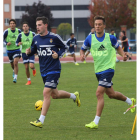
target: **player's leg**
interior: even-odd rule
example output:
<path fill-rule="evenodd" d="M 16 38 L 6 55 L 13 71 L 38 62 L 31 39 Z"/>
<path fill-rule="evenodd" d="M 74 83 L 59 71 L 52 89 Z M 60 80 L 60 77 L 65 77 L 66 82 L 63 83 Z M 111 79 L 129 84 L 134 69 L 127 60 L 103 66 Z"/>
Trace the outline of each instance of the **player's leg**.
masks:
<path fill-rule="evenodd" d="M 21 54 L 20 50 L 18 51 L 17 51 L 13 53 L 14 65 L 14 71 L 15 75 L 14 76 L 13 83 L 16 83 L 17 82 L 18 70 L 18 62 L 21 56 Z"/>
<path fill-rule="evenodd" d="M 112 88 L 106 88 L 105 94 L 106 93 L 107 94 L 109 98 L 114 99 L 120 100 L 126 102 L 129 106 L 130 104 L 130 107 L 134 106 L 136 102 L 137 101 L 133 98 L 131 98 L 131 99 L 125 96 L 121 93 L 117 91 L 114 91 L 113 86 L 110 87 Z M 132 108 L 131 111 L 132 113 L 135 112 L 135 108 Z"/>
<path fill-rule="evenodd" d="M 24 53 L 22 53 L 22 57 L 24 66 L 25 66 L 25 70 L 27 78 L 27 82 L 26 85 L 30 85 L 31 83 L 30 73 L 29 68 L 29 57 Z"/>
<path fill-rule="evenodd" d="M 80 99 L 80 95 L 78 91 L 77 91 L 73 93 L 68 92 L 63 90 L 59 90 L 56 88 L 55 90 L 54 88 L 51 95 L 53 99 L 60 99 L 69 98 L 73 99 L 74 102 L 76 102 L 78 107 L 82 106 L 81 105 Z"/>
<path fill-rule="evenodd" d="M 31 85 L 31 81 L 29 68 L 29 63 L 25 63 L 24 66 L 25 64 L 25 68 L 27 79 L 27 81 L 26 85 Z"/>
<path fill-rule="evenodd" d="M 13 70 L 13 79 L 14 77 L 14 73 L 15 75 L 14 70 L 14 62 L 12 61 L 14 61 L 13 57 L 13 53 L 7 53 L 11 67 Z"/>
<path fill-rule="evenodd" d="M 33 76 L 36 76 L 36 70 L 34 64 L 35 60 L 34 62 L 35 56 L 36 55 L 33 55 L 29 57 L 29 65 L 32 70 Z"/>
<path fill-rule="evenodd" d="M 74 51 L 72 52 L 71 52 L 75 65 L 79 65 L 76 61 L 76 56 Z"/>
<path fill-rule="evenodd" d="M 15 75 L 14 76 L 13 83 L 16 83 L 17 82 L 18 70 L 18 62 L 20 58 L 21 57 L 15 57 L 14 60 L 14 71 Z"/>

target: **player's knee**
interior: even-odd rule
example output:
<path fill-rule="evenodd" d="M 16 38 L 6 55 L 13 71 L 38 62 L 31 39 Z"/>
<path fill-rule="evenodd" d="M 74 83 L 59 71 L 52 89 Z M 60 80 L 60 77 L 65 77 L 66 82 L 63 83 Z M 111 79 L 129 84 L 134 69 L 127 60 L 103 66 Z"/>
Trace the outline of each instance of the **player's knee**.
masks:
<path fill-rule="evenodd" d="M 97 91 L 96 90 L 96 95 L 97 99 L 103 98 L 103 94 L 101 92 Z"/>
<path fill-rule="evenodd" d="M 57 95 L 53 94 L 51 95 L 52 99 L 58 99 Z"/>
<path fill-rule="evenodd" d="M 30 68 L 33 69 L 34 69 L 34 64 L 30 64 Z"/>

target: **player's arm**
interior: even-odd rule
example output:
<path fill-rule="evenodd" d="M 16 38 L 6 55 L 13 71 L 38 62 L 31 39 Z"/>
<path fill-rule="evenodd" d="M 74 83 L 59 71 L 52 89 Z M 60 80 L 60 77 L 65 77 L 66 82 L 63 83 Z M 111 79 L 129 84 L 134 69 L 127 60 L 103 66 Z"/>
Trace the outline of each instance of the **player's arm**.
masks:
<path fill-rule="evenodd" d="M 8 30 L 5 30 L 3 34 L 3 40 L 4 44 L 8 46 L 11 45 L 11 42 L 7 42 L 6 39 L 8 35 Z"/>
<path fill-rule="evenodd" d="M 18 29 L 19 34 L 22 32 L 20 31 L 22 30 Z"/>
<path fill-rule="evenodd" d="M 90 48 L 91 46 L 91 35 L 88 35 L 83 44 L 80 51 L 80 57 L 81 61 L 84 61 L 85 59 L 85 54 L 86 50 Z"/>
<path fill-rule="evenodd" d="M 112 45 L 116 50 L 117 50 L 118 54 L 122 56 L 123 57 L 123 61 L 126 61 L 127 60 L 127 56 L 126 55 L 122 49 L 119 45 L 119 43 L 117 41 L 116 37 L 112 36 L 110 37 Z"/>
<path fill-rule="evenodd" d="M 31 48 L 26 49 L 26 55 L 31 56 L 37 53 L 37 47 L 35 43 L 35 40 L 34 37 L 31 45 Z"/>
<path fill-rule="evenodd" d="M 122 42 L 127 42 L 128 40 L 129 39 L 125 37 L 125 40 L 120 41 Z"/>
<path fill-rule="evenodd" d="M 70 47 L 70 39 L 68 39 L 66 43 L 67 46 Z"/>
<path fill-rule="evenodd" d="M 56 47 L 57 45 L 59 47 L 59 51 L 57 53 L 53 51 L 51 52 L 53 52 L 52 57 L 55 59 L 63 57 L 63 56 L 67 51 L 67 47 L 63 40 L 62 39 L 59 35 L 56 35 L 55 41 L 56 43 Z"/>
<path fill-rule="evenodd" d="M 16 46 L 18 46 L 22 44 L 21 39 L 21 33 L 20 33 L 17 38 L 16 42 Z"/>

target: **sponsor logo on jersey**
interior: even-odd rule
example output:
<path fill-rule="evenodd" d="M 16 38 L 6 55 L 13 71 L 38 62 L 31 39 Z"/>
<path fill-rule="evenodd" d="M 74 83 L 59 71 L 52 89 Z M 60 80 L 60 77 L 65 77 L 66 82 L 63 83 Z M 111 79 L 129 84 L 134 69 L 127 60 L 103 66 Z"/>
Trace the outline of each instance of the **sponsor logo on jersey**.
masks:
<path fill-rule="evenodd" d="M 102 51 L 106 50 L 106 49 L 102 44 L 98 49 L 98 51 Z"/>

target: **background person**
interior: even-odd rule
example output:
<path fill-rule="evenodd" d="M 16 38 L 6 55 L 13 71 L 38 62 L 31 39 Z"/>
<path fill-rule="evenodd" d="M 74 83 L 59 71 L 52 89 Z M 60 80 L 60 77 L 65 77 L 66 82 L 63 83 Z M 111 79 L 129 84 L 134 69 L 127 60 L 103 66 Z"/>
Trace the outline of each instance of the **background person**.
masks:
<path fill-rule="evenodd" d="M 18 62 L 21 56 L 20 46 L 17 47 L 16 44 L 16 40 L 19 34 L 20 32 L 21 34 L 21 30 L 17 28 L 16 27 L 16 21 L 15 19 L 11 19 L 10 18 L 9 23 L 10 28 L 6 29 L 3 34 L 4 44 L 6 45 L 7 53 L 11 66 L 13 70 L 13 83 L 16 83 L 17 82 L 18 70 Z"/>
<path fill-rule="evenodd" d="M 36 70 L 34 65 L 34 61 L 35 57 L 34 55 L 30 56 L 27 56 L 26 53 L 26 49 L 31 47 L 31 45 L 33 38 L 35 35 L 35 33 L 31 31 L 29 31 L 29 26 L 27 22 L 24 22 L 22 25 L 23 32 L 21 32 L 18 36 L 17 40 L 16 41 L 16 45 L 19 46 L 21 45 L 22 46 L 21 50 L 22 54 L 23 62 L 25 66 L 26 74 L 27 78 L 27 82 L 26 85 L 30 85 L 31 84 L 31 80 L 30 76 L 29 65 L 31 69 L 32 69 L 33 75 L 34 76 L 36 76 Z"/>

